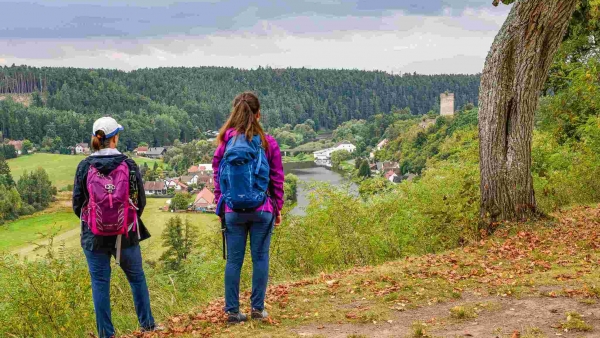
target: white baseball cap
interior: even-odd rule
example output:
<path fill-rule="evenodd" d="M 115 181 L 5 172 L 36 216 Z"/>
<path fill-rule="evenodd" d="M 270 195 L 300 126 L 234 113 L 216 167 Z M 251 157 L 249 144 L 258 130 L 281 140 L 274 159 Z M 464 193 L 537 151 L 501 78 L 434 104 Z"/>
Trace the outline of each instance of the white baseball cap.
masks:
<path fill-rule="evenodd" d="M 95 136 L 99 130 L 104 132 L 106 139 L 110 138 L 114 136 L 124 129 L 120 124 L 118 124 L 116 120 L 111 117 L 102 117 L 94 122 L 93 127 L 93 131 L 92 135 Z"/>

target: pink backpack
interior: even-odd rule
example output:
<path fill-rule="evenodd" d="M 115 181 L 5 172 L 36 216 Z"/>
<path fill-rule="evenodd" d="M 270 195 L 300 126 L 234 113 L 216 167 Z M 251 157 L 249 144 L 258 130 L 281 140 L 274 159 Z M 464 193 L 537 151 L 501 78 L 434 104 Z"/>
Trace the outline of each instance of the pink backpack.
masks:
<path fill-rule="evenodd" d="M 94 166 L 90 166 L 87 177 L 87 189 L 89 196 L 89 201 L 82 211 L 80 220 L 86 222 L 89 228 L 94 235 L 103 236 L 118 236 L 116 245 L 117 251 L 117 263 L 120 262 L 120 247 L 122 235 L 128 236 L 129 231 L 133 230 L 139 232 L 137 217 L 137 208 L 130 198 L 130 186 L 129 169 L 126 163 L 122 162 L 119 166 L 107 175 L 102 174 Z"/>

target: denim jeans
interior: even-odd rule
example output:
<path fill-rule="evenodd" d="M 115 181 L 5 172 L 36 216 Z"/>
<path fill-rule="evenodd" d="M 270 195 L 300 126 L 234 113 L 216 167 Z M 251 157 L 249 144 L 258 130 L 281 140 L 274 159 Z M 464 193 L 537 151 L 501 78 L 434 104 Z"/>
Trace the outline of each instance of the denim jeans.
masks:
<path fill-rule="evenodd" d="M 96 321 L 99 338 L 107 338 L 115 335 L 115 331 L 111 319 L 110 296 L 111 258 L 116 252 L 95 251 L 83 250 L 87 259 L 91 280 L 93 301 L 96 315 Z M 140 326 L 144 329 L 154 329 L 155 322 L 151 312 L 149 294 L 142 265 L 142 258 L 139 244 L 122 250 L 121 253 L 121 261 L 120 265 L 128 280 L 133 294 L 134 303 Z"/>
<path fill-rule="evenodd" d="M 238 213 L 234 212 L 226 213 L 225 219 L 226 223 L 227 261 L 225 271 L 225 311 L 235 313 L 239 312 L 239 292 L 241 271 L 244 259 L 248 234 L 250 235 L 250 245 L 253 267 L 251 304 L 253 309 L 263 311 L 269 271 L 269 251 L 273 220 L 273 213 L 256 211 L 248 213 Z"/>

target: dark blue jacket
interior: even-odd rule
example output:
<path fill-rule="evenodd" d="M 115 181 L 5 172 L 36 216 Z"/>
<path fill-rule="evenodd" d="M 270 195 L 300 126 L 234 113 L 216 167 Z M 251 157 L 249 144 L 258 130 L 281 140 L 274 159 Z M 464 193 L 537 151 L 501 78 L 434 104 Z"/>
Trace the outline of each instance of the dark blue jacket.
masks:
<path fill-rule="evenodd" d="M 134 171 L 138 194 L 137 205 L 139 209 L 138 214 L 140 218 L 140 234 L 141 240 L 148 239 L 150 235 L 141 218 L 144 209 L 146 204 L 146 198 L 141 174 L 137 165 L 133 160 L 124 155 L 99 156 L 90 156 L 79 163 L 75 177 L 73 189 L 73 209 L 75 214 L 79 217 L 84 206 L 88 203 L 89 197 L 86 184 L 88 171 L 91 164 L 103 174 L 108 174 L 118 167 L 124 160 L 128 166 L 130 171 Z M 92 251 L 115 251 L 116 236 L 97 236 L 93 234 L 85 222 L 81 222 L 81 244 L 82 248 Z M 133 231 L 126 236 L 122 236 L 122 248 L 134 246 L 139 244 L 137 233 Z"/>

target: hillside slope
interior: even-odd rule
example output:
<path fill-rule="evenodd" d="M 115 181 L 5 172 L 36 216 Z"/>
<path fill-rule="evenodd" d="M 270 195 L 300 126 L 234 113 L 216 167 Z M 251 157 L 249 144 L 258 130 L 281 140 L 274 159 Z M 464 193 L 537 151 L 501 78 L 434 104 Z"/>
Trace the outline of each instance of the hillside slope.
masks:
<path fill-rule="evenodd" d="M 600 206 L 594 208 L 582 207 L 556 214 L 554 219 L 541 221 L 535 224 L 507 224 L 502 226 L 493 237 L 482 240 L 477 244 L 435 255 L 412 257 L 374 267 L 361 267 L 304 280 L 270 287 L 267 302 L 272 318 L 268 323 L 261 324 L 252 322 L 227 328 L 222 313 L 222 300 L 216 300 L 206 308 L 171 318 L 165 324 L 169 329 L 159 336 L 182 335 L 186 336 L 249 337 L 515 337 L 598 337 L 600 333 L 600 306 L 597 302 L 600 295 L 599 243 Z M 247 293 L 244 297 L 243 309 L 248 308 Z M 138 333 L 131 336 L 143 336 Z"/>
<path fill-rule="evenodd" d="M 318 129 L 333 130 L 342 123 L 354 119 L 365 119 L 378 114 L 386 114 L 395 109 L 409 107 L 413 115 L 420 115 L 439 110 L 440 94 L 446 91 L 455 92 L 457 108 L 469 103 L 477 104 L 480 75 L 424 75 L 412 74 L 394 75 L 383 72 L 371 72 L 355 70 L 280 69 L 262 68 L 251 70 L 211 67 L 142 69 L 130 72 L 103 69 L 41 68 L 23 66 L 0 68 L 0 77 L 17 78 L 45 78 L 43 97 L 35 93 L 31 95 L 32 104 L 29 108 L 7 101 L 0 101 L 0 120 L 5 121 L 0 127 L 4 137 L 12 139 L 28 139 L 37 144 L 41 144 L 45 135 L 54 138 L 58 135 L 65 146 L 88 141 L 91 124 L 100 115 L 110 115 L 118 119 L 127 131 L 120 142 L 133 150 L 141 141 L 156 146 L 171 145 L 175 139 L 186 141 L 200 137 L 204 131 L 218 129 L 224 122 L 231 109 L 231 102 L 239 92 L 251 90 L 260 95 L 263 126 L 270 129 L 289 124 L 293 126 L 311 119 Z"/>

